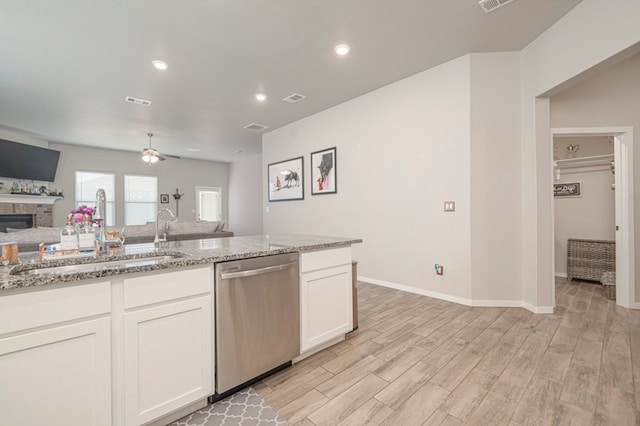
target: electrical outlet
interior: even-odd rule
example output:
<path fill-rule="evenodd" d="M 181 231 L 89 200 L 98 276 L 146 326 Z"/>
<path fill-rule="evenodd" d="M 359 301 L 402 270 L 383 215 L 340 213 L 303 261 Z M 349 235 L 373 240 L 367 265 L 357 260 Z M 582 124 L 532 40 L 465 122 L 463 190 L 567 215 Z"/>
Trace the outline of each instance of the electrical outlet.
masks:
<path fill-rule="evenodd" d="M 455 201 L 445 201 L 444 204 L 444 211 L 447 212 L 455 212 Z"/>

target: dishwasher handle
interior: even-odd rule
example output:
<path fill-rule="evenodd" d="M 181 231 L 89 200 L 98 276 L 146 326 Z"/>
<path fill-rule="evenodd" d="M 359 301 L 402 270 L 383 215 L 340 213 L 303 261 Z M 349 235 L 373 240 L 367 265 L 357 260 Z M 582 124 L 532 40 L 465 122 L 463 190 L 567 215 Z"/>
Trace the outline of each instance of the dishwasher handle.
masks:
<path fill-rule="evenodd" d="M 220 278 L 224 280 L 236 278 L 240 278 L 254 276 L 283 270 L 294 266 L 298 264 L 297 260 L 296 262 L 292 262 L 283 264 L 256 269 L 234 272 L 221 273 Z"/>

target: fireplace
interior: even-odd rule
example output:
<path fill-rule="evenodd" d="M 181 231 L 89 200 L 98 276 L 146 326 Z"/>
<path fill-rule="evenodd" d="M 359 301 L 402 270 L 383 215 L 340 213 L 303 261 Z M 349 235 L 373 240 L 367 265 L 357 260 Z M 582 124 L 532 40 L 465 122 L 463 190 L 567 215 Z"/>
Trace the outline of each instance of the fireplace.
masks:
<path fill-rule="evenodd" d="M 0 232 L 7 232 L 7 228 L 22 229 L 32 228 L 34 224 L 34 215 L 30 214 L 0 214 Z"/>

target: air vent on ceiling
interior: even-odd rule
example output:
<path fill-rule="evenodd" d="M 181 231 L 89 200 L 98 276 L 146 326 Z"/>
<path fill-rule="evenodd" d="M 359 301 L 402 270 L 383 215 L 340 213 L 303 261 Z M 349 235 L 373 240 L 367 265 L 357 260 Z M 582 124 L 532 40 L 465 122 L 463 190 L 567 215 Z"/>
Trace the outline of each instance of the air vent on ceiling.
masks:
<path fill-rule="evenodd" d="M 259 131 L 264 130 L 268 128 L 268 126 L 256 123 L 252 123 L 244 127 L 246 129 L 255 131 Z"/>
<path fill-rule="evenodd" d="M 514 1 L 515 0 L 480 0 L 479 3 L 480 6 L 486 14 L 497 9 L 498 8 L 503 6 Z"/>
<path fill-rule="evenodd" d="M 294 93 L 290 95 L 284 98 L 283 97 L 283 101 L 290 103 L 292 103 L 292 104 L 300 101 L 304 99 L 306 97 L 303 95 L 298 93 Z"/>
<path fill-rule="evenodd" d="M 133 97 L 129 96 L 126 96 L 125 99 L 126 102 L 133 103 L 137 105 L 140 105 L 148 107 L 151 106 L 152 102 L 151 101 Z"/>

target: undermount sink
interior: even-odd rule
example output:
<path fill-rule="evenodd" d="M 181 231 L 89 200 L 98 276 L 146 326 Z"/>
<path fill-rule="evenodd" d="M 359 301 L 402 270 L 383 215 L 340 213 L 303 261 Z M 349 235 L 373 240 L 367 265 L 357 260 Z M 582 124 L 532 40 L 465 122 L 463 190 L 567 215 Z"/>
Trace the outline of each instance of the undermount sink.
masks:
<path fill-rule="evenodd" d="M 87 263 L 80 263 L 57 266 L 45 266 L 28 269 L 16 268 L 9 273 L 12 275 L 18 275 L 23 276 L 49 274 L 68 274 L 101 271 L 107 269 L 122 269 L 154 265 L 190 256 L 185 253 L 175 253 L 161 254 L 154 253 L 144 257 L 121 259 L 106 261 L 99 261 Z"/>

